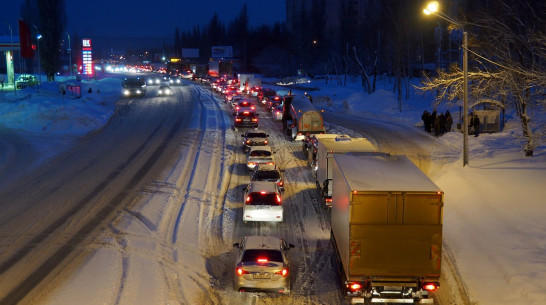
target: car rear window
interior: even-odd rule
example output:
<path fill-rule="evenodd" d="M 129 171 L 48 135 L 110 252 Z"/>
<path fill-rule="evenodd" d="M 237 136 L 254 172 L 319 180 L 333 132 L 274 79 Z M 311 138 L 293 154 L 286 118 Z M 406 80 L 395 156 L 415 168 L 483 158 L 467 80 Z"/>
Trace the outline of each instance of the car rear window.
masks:
<path fill-rule="evenodd" d="M 264 193 L 266 194 L 258 193 L 251 193 L 247 195 L 246 204 L 251 205 L 277 205 L 277 194 L 275 193 Z"/>
<path fill-rule="evenodd" d="M 264 133 L 249 133 L 248 132 L 247 137 L 257 137 L 264 138 L 268 136 Z"/>
<path fill-rule="evenodd" d="M 269 151 L 261 150 L 255 150 L 251 152 L 250 151 L 250 156 L 255 157 L 269 157 L 273 154 Z"/>
<path fill-rule="evenodd" d="M 267 179 L 274 180 L 279 179 L 280 177 L 279 173 L 276 171 L 258 171 L 253 176 L 255 180 L 269 180 Z"/>
<path fill-rule="evenodd" d="M 282 255 L 281 251 L 277 250 L 261 249 L 249 249 L 244 252 L 242 259 L 243 262 L 257 262 L 259 258 L 260 259 L 266 258 L 269 261 L 279 262 L 283 262 Z"/>

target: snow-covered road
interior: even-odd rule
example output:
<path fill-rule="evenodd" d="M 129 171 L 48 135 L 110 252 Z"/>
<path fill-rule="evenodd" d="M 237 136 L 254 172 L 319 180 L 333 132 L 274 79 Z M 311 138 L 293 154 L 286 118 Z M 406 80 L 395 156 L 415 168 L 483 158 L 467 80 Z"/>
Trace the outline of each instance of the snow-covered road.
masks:
<path fill-rule="evenodd" d="M 44 285 L 56 285 L 63 280 L 59 275 L 66 265 L 66 261 L 78 260 L 82 258 L 80 249 L 83 245 L 95 243 L 96 230 L 104 227 L 115 216 L 119 209 L 129 204 L 136 196 L 140 188 L 149 185 L 160 169 L 164 168 L 178 147 L 177 143 L 183 136 L 179 133 L 190 121 L 184 115 L 192 109 L 190 102 L 176 102 L 158 98 L 148 98 L 140 100 L 126 100 L 122 102 L 108 127 L 100 133 L 87 137 L 72 149 L 45 163 L 29 175 L 14 181 L 1 191 L 0 238 L 0 303 L 13 304 L 23 299 L 30 301 L 43 298 Z M 181 92 L 182 96 L 190 92 Z"/>
<path fill-rule="evenodd" d="M 177 95 L 171 98 L 150 97 L 119 102 L 117 114 L 105 129 L 79 143 L 74 149 L 51 161 L 33 175 L 15 183 L 0 194 L 18 204 L 6 206 L 7 212 L 0 216 L 2 254 L 0 258 L 2 276 L 0 294 L 6 304 L 112 304 L 344 304 L 330 241 L 329 212 L 322 207 L 312 174 L 304 158 L 301 143 L 288 141 L 281 129 L 282 124 L 260 109 L 260 129 L 268 131 L 277 162 L 285 171 L 284 222 L 278 224 L 242 223 L 242 193 L 249 180 L 245 156 L 241 149 L 241 132 L 232 130 L 231 108 L 203 86 L 189 84 L 177 88 Z M 282 237 L 296 246 L 290 252 L 292 291 L 290 295 L 234 292 L 232 288 L 233 269 L 236 251 L 231 245 L 248 235 L 273 235 Z M 364 122 L 333 113 L 328 116 L 329 131 L 369 137 L 382 149 L 409 155 L 415 162 L 426 168 L 439 162 L 429 162 L 429 148 L 420 145 L 424 140 L 414 141 L 416 132 L 379 121 Z M 453 162 L 453 146 L 434 148 L 435 158 L 446 158 L 446 163 Z"/>

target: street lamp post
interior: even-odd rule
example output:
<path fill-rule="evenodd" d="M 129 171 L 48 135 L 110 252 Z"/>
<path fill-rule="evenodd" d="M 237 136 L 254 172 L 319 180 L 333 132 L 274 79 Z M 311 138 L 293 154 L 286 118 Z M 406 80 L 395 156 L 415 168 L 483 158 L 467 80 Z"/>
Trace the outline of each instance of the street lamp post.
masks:
<path fill-rule="evenodd" d="M 423 11 L 427 15 L 433 14 L 445 20 L 454 24 L 463 29 L 463 39 L 462 43 L 463 53 L 463 124 L 462 128 L 463 134 L 463 167 L 468 165 L 468 97 L 468 52 L 467 33 L 464 29 L 463 25 L 459 22 L 440 12 L 439 9 L 439 3 L 436 1 L 431 1 Z"/>
<path fill-rule="evenodd" d="M 41 73 L 40 52 L 40 47 L 39 49 L 40 44 L 40 40 L 42 37 L 41 33 L 40 35 L 39 33 L 37 36 L 37 44 L 38 62 L 38 67 L 39 81 L 39 85 L 41 85 Z"/>
<path fill-rule="evenodd" d="M 68 36 L 68 50 L 67 50 L 69 54 L 69 62 L 70 76 L 72 77 L 73 75 L 71 59 L 71 49 L 70 36 L 71 35 L 67 34 Z"/>

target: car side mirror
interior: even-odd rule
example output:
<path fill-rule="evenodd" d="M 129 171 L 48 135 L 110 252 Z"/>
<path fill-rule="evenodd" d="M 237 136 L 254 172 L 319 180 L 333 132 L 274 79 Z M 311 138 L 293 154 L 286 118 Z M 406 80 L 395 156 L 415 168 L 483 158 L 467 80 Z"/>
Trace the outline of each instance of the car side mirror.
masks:
<path fill-rule="evenodd" d="M 245 136 L 246 135 L 242 135 L 240 136 L 244 138 Z"/>
<path fill-rule="evenodd" d="M 286 246 L 285 249 L 286 250 L 290 250 L 290 249 L 295 247 L 294 244 L 288 244 L 287 248 Z"/>
<path fill-rule="evenodd" d="M 233 246 L 235 248 L 240 248 L 240 244 L 238 243 L 234 243 Z"/>
<path fill-rule="evenodd" d="M 248 191 L 248 187 L 244 187 L 243 190 L 243 191 L 247 192 L 245 191 Z"/>
<path fill-rule="evenodd" d="M 257 113 L 254 115 L 258 116 L 261 114 Z"/>

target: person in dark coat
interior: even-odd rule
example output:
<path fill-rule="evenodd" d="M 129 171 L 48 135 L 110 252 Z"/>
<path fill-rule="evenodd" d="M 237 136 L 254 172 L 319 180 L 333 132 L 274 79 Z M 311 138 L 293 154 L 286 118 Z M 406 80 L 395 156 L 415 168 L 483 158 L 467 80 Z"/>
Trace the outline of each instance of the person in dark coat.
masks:
<path fill-rule="evenodd" d="M 476 115 L 474 115 L 472 121 L 472 125 L 474 129 L 474 133 L 475 137 L 477 137 L 479 136 L 480 120 L 478 116 Z"/>
<path fill-rule="evenodd" d="M 447 132 L 451 132 L 451 128 L 453 123 L 453 119 L 450 114 L 449 110 L 447 110 L 445 114 L 445 131 Z"/>
<path fill-rule="evenodd" d="M 439 116 L 439 129 L 440 135 L 443 135 L 445 132 L 445 116 L 442 112 Z"/>
<path fill-rule="evenodd" d="M 435 136 L 439 136 L 440 134 L 440 117 L 438 116 L 433 116 L 435 117 L 434 120 L 434 128 Z"/>
<path fill-rule="evenodd" d="M 421 117 L 424 125 L 424 129 L 426 132 L 430 132 L 430 128 L 429 119 L 428 117 L 430 116 L 429 112 L 426 110 L 425 110 L 422 115 Z"/>

